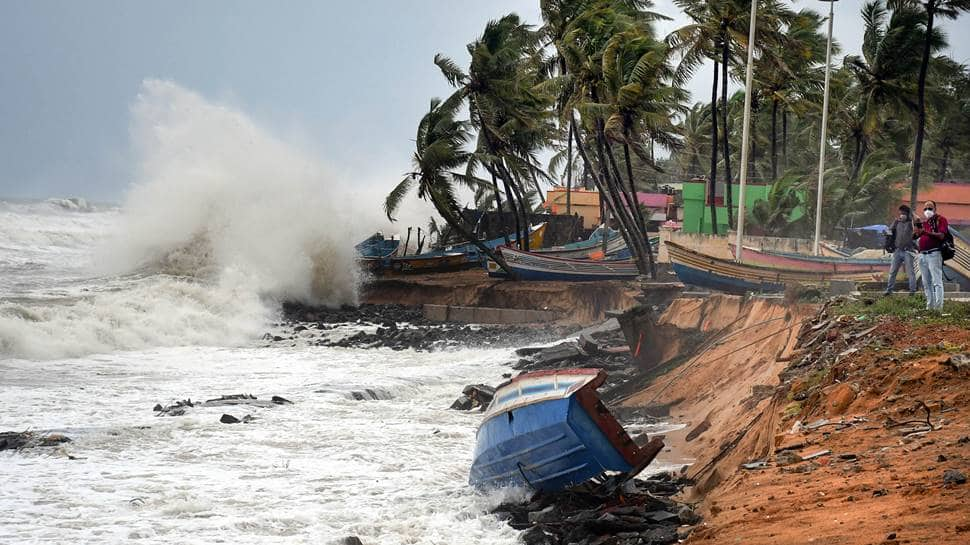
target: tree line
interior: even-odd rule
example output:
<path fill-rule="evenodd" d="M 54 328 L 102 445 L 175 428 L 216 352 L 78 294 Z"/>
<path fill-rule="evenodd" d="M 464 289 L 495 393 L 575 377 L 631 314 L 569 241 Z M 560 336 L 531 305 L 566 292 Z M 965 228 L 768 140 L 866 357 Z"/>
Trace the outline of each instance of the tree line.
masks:
<path fill-rule="evenodd" d="M 430 201 L 447 224 L 462 239 L 478 242 L 463 218 L 458 194 L 464 187 L 474 194 L 477 208 L 513 212 L 516 239 L 528 251 L 528 216 L 540 201 L 543 185 L 585 186 L 599 189 L 604 218 L 613 218 L 642 274 L 654 274 L 654 262 L 636 192 L 674 181 L 702 178 L 723 184 L 728 226 L 736 223 L 731 181 L 737 181 L 743 91 L 728 94 L 729 81 L 743 81 L 747 51 L 750 0 L 674 0 L 691 22 L 665 36 L 657 35 L 656 22 L 668 19 L 645 0 L 540 0 L 541 25 L 530 25 L 512 13 L 487 23 L 481 35 L 469 44 L 467 67 L 439 54 L 433 60 L 455 92 L 443 99 L 434 98 L 418 125 L 411 171 L 386 197 L 385 210 L 391 219 L 406 195 L 416 188 L 418 197 Z M 943 54 L 947 42 L 937 23 L 970 10 L 970 0 L 872 0 L 860 9 L 865 34 L 861 52 L 846 55 L 842 64 L 833 67 L 823 214 L 825 232 L 881 218 L 907 188 L 913 201 L 920 183 L 970 176 L 970 70 Z M 769 234 L 802 235 L 811 227 L 790 218 L 799 205 L 813 213 L 815 199 L 799 197 L 815 192 L 826 42 L 823 17 L 809 9 L 796 10 L 779 0 L 760 0 L 758 7 L 748 179 L 774 184 L 767 199 L 757 202 L 745 220 Z M 709 102 L 692 102 L 684 84 L 705 65 L 714 71 Z M 708 184 L 713 223 L 716 230 L 715 183 Z M 481 249 L 504 268 L 502 257 L 479 243 Z"/>

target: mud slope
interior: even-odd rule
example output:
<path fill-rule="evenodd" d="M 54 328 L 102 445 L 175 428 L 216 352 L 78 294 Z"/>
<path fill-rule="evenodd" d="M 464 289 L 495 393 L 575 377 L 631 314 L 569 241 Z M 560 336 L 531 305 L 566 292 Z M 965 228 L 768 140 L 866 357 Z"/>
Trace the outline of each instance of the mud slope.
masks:
<path fill-rule="evenodd" d="M 915 326 L 892 317 L 828 316 L 827 310 L 770 300 L 713 297 L 702 300 L 676 300 L 654 324 L 654 340 L 676 345 L 681 354 L 656 368 L 665 373 L 624 401 L 625 406 L 667 408 L 673 420 L 685 424 L 683 431 L 666 436 L 674 452 L 697 461 L 687 470 L 696 483 L 683 498 L 697 503 L 706 520 L 690 536 L 689 543 L 807 544 L 816 543 L 854 545 L 882 543 L 970 543 L 970 484 L 958 482 L 970 473 L 970 328 L 965 324 Z M 663 344 L 650 344 L 652 350 L 663 350 Z"/>
<path fill-rule="evenodd" d="M 643 331 L 652 338 L 650 346 L 641 346 L 641 354 L 648 350 L 662 354 L 658 359 L 678 365 L 652 381 L 650 385 L 627 398 L 623 404 L 630 407 L 659 406 L 667 410 L 674 421 L 686 425 L 682 431 L 668 436 L 668 442 L 674 450 L 689 459 L 696 459 L 699 466 L 708 465 L 725 444 L 730 443 L 747 428 L 753 417 L 767 405 L 796 340 L 800 326 L 813 312 L 811 308 L 788 305 L 777 299 L 747 299 L 725 295 L 699 299 L 676 299 L 657 322 L 660 334 Z M 702 493 L 716 485 L 722 472 L 714 471 L 705 474 L 697 492 Z"/>

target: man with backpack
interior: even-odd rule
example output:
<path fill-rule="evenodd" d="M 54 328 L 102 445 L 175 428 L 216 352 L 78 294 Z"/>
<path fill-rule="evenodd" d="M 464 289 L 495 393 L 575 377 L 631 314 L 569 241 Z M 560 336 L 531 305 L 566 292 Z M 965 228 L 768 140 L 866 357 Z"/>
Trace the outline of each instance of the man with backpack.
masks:
<path fill-rule="evenodd" d="M 914 235 L 917 239 L 921 270 L 926 297 L 928 310 L 942 310 L 944 293 L 943 282 L 943 268 L 944 252 L 952 250 L 952 245 L 946 218 L 936 212 L 936 202 L 931 200 L 925 202 L 923 214 L 926 221 L 921 221 L 917 218 L 914 224 Z M 952 257 L 951 253 L 946 257 Z"/>
<path fill-rule="evenodd" d="M 890 231 L 886 238 L 886 251 L 892 254 L 892 262 L 885 294 L 888 295 L 892 294 L 895 288 L 897 274 L 901 266 L 905 265 L 905 270 L 908 280 L 908 285 L 910 296 L 916 292 L 917 282 L 914 270 L 914 255 L 916 248 L 913 233 L 913 223 L 910 207 L 902 204 L 899 208 L 899 215 L 892 224 Z"/>

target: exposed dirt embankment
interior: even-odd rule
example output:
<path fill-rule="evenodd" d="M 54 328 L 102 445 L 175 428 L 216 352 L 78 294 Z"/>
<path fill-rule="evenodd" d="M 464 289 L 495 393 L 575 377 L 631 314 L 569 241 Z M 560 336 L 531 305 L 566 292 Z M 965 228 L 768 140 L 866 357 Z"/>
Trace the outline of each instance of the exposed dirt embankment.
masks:
<path fill-rule="evenodd" d="M 731 442 L 768 403 L 796 340 L 800 324 L 813 314 L 811 308 L 788 305 L 777 299 L 746 299 L 736 296 L 721 295 L 704 298 L 675 300 L 653 324 L 640 320 L 637 327 L 641 330 L 630 344 L 640 343 L 638 362 L 666 373 L 654 378 L 648 386 L 630 395 L 623 404 L 628 407 L 647 406 L 660 413 L 668 412 L 674 421 L 686 425 L 682 432 L 668 435 L 668 442 L 676 453 L 703 464 L 725 444 Z M 716 471 L 704 474 L 697 488 L 702 493 L 718 483 L 720 473 Z"/>
<path fill-rule="evenodd" d="M 616 281 L 588 283 L 558 282 L 516 282 L 490 278 L 484 271 L 473 270 L 444 274 L 395 276 L 376 279 L 364 285 L 362 292 L 362 302 L 373 304 L 400 304 L 412 306 L 430 304 L 544 310 L 560 312 L 564 322 L 589 323 L 603 319 L 607 310 L 625 310 L 637 304 L 635 298 L 640 292 L 638 283 Z M 667 291 L 675 292 L 680 288 L 672 285 Z"/>
<path fill-rule="evenodd" d="M 690 538 L 689 543 L 822 543 L 831 544 L 908 543 L 970 543 L 970 486 L 965 482 L 970 470 L 970 325 L 945 317 L 917 323 L 889 316 L 878 318 L 864 312 L 838 316 L 835 311 L 789 306 L 781 301 L 712 298 L 702 301 L 675 301 L 657 323 L 672 341 L 691 354 L 625 402 L 625 406 L 667 406 L 673 419 L 687 424 L 682 434 L 668 434 L 667 443 L 697 461 L 688 471 L 697 483 L 685 498 L 699 502 L 705 521 Z"/>

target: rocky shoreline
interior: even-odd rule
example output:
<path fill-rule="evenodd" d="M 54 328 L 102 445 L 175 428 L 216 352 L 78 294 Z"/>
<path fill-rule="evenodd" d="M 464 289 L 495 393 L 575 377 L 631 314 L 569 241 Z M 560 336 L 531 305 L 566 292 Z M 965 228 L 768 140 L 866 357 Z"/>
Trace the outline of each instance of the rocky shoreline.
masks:
<path fill-rule="evenodd" d="M 499 348 L 554 341 L 570 333 L 569 327 L 544 324 L 540 327 L 525 325 L 474 325 L 435 322 L 425 319 L 420 308 L 393 304 L 367 304 L 356 307 L 347 306 L 338 308 L 316 307 L 293 302 L 282 305 L 282 318 L 275 333 L 266 333 L 263 338 L 267 345 L 304 343 L 315 346 L 354 348 L 389 348 L 393 350 L 407 350 L 427 351 L 470 346 Z M 348 325 L 359 326 L 359 330 L 351 334 L 339 334 L 334 330 L 345 329 Z"/>

